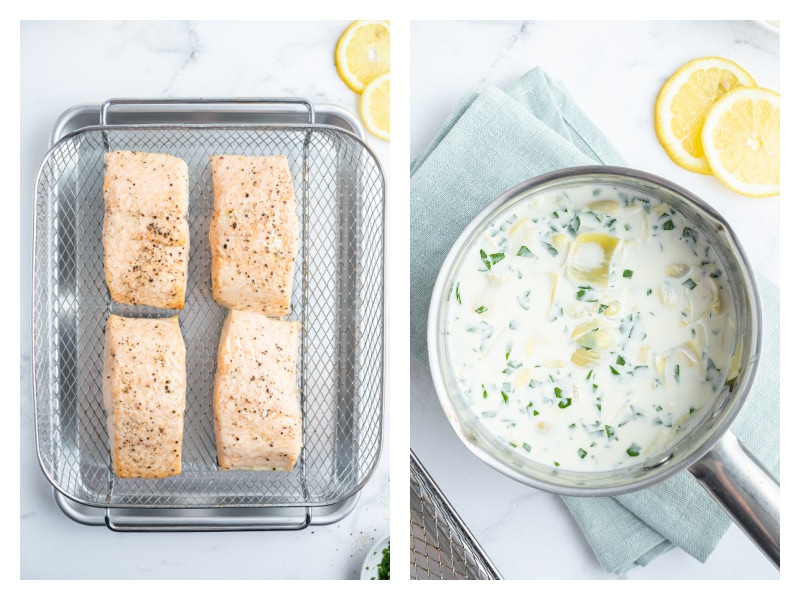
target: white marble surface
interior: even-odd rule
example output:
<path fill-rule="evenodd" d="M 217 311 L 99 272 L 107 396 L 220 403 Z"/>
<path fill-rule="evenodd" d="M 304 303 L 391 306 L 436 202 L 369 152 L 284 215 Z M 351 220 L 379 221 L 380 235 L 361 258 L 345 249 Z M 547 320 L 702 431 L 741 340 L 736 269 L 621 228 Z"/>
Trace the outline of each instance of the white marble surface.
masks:
<path fill-rule="evenodd" d="M 577 102 L 635 168 L 656 173 L 697 193 L 720 211 L 738 233 L 755 270 L 779 285 L 779 198 L 751 200 L 731 193 L 712 177 L 689 173 L 670 162 L 653 133 L 653 103 L 662 84 L 673 71 L 692 58 L 709 55 L 728 56 L 749 70 L 759 84 L 779 91 L 779 35 L 752 21 L 680 22 L 413 22 L 410 27 L 411 138 L 410 159 L 424 150 L 466 90 L 491 84 L 503 87 L 538 65 L 567 86 Z M 574 521 L 559 499 L 510 480 L 480 462 L 457 439 L 438 405 L 427 368 L 411 359 L 411 446 L 506 579 L 613 579 L 599 565 Z M 775 579 L 780 575 L 738 528 L 732 527 L 704 565 L 679 550 L 672 550 L 643 568 L 635 568 L 621 577 L 625 579 Z"/>
<path fill-rule="evenodd" d="M 63 515 L 57 506 L 36 459 L 31 381 L 30 321 L 32 197 L 36 170 L 47 149 L 50 128 L 62 112 L 73 105 L 124 97 L 304 97 L 316 104 L 335 104 L 357 114 L 357 97 L 340 81 L 333 63 L 333 47 L 348 21 L 298 22 L 22 22 L 20 28 L 21 75 L 20 237 L 21 280 L 20 301 L 20 579 L 358 579 L 363 558 L 374 543 L 389 533 L 389 393 L 386 397 L 383 450 L 377 470 L 366 485 L 353 512 L 330 526 L 314 526 L 298 532 L 142 533 L 115 533 L 101 526 L 79 525 Z M 388 176 L 389 144 L 367 135 L 367 143 L 375 150 Z M 407 236 L 392 231 L 386 248 L 401 247 Z M 387 298 L 391 296 L 391 283 L 387 281 Z"/>

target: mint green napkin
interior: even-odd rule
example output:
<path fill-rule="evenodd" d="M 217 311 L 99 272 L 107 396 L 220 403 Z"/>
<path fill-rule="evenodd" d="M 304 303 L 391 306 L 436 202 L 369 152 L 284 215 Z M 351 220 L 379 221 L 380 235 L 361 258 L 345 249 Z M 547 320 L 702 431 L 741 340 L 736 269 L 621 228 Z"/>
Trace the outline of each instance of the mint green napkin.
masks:
<path fill-rule="evenodd" d="M 431 292 L 440 267 L 453 243 L 475 214 L 504 191 L 532 177 L 561 168 L 593 164 L 626 165 L 623 158 L 574 101 L 564 86 L 536 67 L 504 90 L 493 87 L 466 94 L 426 151 L 411 162 L 411 230 L 410 241 L 411 319 L 411 349 L 413 357 L 427 364 L 426 329 Z M 611 573 L 620 574 L 637 565 L 645 565 L 664 552 L 677 546 L 703 563 L 731 524 L 726 514 L 686 471 L 669 480 L 636 493 L 616 497 L 563 499 L 603 567 Z M 763 356 L 752 392 L 732 430 L 738 438 L 777 478 L 779 473 L 779 289 L 765 280 L 759 279 L 764 317 Z"/>

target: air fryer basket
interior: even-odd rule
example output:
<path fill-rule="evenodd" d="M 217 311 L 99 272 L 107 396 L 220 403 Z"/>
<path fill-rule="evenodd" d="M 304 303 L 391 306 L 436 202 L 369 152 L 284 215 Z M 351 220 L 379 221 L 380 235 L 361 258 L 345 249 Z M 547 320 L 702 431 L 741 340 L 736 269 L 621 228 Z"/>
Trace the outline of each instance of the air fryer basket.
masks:
<path fill-rule="evenodd" d="M 462 521 L 412 450 L 410 466 L 411 559 L 411 580 L 498 580 L 502 578 L 496 568 Z"/>
<path fill-rule="evenodd" d="M 324 507 L 351 497 L 368 481 L 380 456 L 383 401 L 383 346 L 384 178 L 376 157 L 357 137 L 341 128 L 321 125 L 191 125 L 104 125 L 87 127 L 65 136 L 52 147 L 42 163 L 35 185 L 33 315 L 33 367 L 37 449 L 43 471 L 57 491 L 77 503 L 106 508 L 193 508 Z M 298 383 L 303 411 L 304 449 L 293 472 L 220 471 L 216 462 L 212 401 L 217 346 L 225 310 L 212 300 L 208 227 L 213 201 L 209 157 L 215 154 L 286 154 L 293 174 L 300 222 L 300 249 L 295 268 L 291 318 L 302 322 Z M 105 284 L 102 246 L 104 153 L 119 149 L 166 153 L 181 157 L 189 164 L 191 245 L 186 308 L 176 312 L 112 303 Z M 187 389 L 182 472 L 178 477 L 157 480 L 116 478 L 111 469 L 101 385 L 104 325 L 109 314 L 156 317 L 178 315 L 187 350 Z"/>

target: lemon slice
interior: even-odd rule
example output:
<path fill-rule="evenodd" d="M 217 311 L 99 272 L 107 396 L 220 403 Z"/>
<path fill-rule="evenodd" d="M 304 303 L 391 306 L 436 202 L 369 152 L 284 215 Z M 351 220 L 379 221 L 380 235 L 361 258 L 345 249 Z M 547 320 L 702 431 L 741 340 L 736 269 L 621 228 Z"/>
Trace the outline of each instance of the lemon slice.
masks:
<path fill-rule="evenodd" d="M 361 95 L 360 106 L 361 117 L 367 129 L 374 135 L 382 140 L 389 141 L 390 133 L 390 73 L 385 73 L 368 84 Z"/>
<path fill-rule="evenodd" d="M 347 27 L 338 40 L 335 50 L 335 63 L 338 74 L 350 89 L 357 93 L 362 93 L 367 84 L 379 76 L 389 71 L 390 61 L 390 34 L 388 21 L 367 21 L 359 20 L 352 23 Z"/>
<path fill-rule="evenodd" d="M 703 174 L 712 173 L 704 154 L 700 137 L 706 115 L 715 101 L 731 90 L 741 85 L 756 86 L 755 81 L 744 69 L 731 60 L 719 57 L 705 57 L 690 61 L 675 72 L 660 89 L 655 106 L 655 128 L 657 137 L 667 153 L 676 164 L 690 171 Z"/>
<path fill-rule="evenodd" d="M 705 120 L 701 135 L 703 150 L 713 173 L 724 185 L 741 194 L 753 197 L 773 196 L 780 194 L 780 96 L 777 92 L 759 87 L 739 87 L 726 94 L 712 106 Z"/>

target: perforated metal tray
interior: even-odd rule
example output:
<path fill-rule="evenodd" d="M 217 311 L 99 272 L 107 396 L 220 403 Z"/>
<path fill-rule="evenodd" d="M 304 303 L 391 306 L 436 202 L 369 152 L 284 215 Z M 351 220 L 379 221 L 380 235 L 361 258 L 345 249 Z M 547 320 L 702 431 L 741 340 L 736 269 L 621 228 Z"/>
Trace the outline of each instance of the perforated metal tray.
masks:
<path fill-rule="evenodd" d="M 239 99 L 137 99 L 83 105 L 67 110 L 53 127 L 52 146 L 41 164 L 35 188 L 33 291 L 33 372 L 37 450 L 40 463 L 63 511 L 76 521 L 119 529 L 261 529 L 294 528 L 334 522 L 349 513 L 380 459 L 383 400 L 383 359 L 384 177 L 378 160 L 364 142 L 362 129 L 346 111 L 330 106 L 315 107 L 307 100 Z M 304 447 L 296 468 L 290 473 L 219 470 L 217 465 L 213 425 L 212 396 L 217 344 L 225 312 L 211 297 L 208 227 L 213 198 L 208 156 L 220 154 L 285 154 L 290 164 L 298 202 L 300 238 L 290 318 L 302 321 L 298 377 L 303 413 Z M 190 262 L 186 305 L 182 311 L 165 311 L 112 303 L 105 285 L 102 246 L 104 152 L 117 149 L 171 153 L 184 159 L 190 168 Z M 156 480 L 116 478 L 111 469 L 101 385 L 103 330 L 110 313 L 128 316 L 178 316 L 187 348 L 187 390 L 182 473 L 176 477 Z"/>

